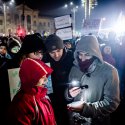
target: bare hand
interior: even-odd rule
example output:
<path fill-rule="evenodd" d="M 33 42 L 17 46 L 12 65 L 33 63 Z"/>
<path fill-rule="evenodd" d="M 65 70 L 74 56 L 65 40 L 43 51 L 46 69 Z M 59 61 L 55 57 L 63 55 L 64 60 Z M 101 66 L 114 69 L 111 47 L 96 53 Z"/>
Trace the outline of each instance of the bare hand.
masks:
<path fill-rule="evenodd" d="M 81 89 L 82 88 L 76 87 L 74 87 L 70 89 L 69 92 L 69 93 L 71 97 L 75 97 L 80 93 Z"/>
<path fill-rule="evenodd" d="M 78 112 L 82 110 L 84 106 L 84 102 L 82 101 L 75 101 L 77 102 L 73 102 L 67 105 L 67 107 L 69 110 L 76 111 Z"/>

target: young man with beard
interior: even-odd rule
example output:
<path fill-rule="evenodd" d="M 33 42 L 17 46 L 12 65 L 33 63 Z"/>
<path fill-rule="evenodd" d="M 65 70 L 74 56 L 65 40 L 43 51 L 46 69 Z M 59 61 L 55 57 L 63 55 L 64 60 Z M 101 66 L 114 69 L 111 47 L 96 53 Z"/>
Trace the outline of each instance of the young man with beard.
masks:
<path fill-rule="evenodd" d="M 69 125 L 68 122 L 69 119 L 67 113 L 67 104 L 64 95 L 64 91 L 65 91 L 68 80 L 68 76 L 71 68 L 72 67 L 74 58 L 73 57 L 73 52 L 68 50 L 64 47 L 63 40 L 61 38 L 54 34 L 53 34 L 49 36 L 48 36 L 45 42 L 45 44 L 48 54 L 47 58 L 47 62 L 50 62 L 50 64 L 53 70 L 53 72 L 51 76 L 52 80 L 53 92 L 53 94 L 50 94 L 50 96 L 53 106 L 56 118 L 57 124 L 58 125 Z"/>
<path fill-rule="evenodd" d="M 89 36 L 82 36 L 76 47 L 76 49 L 74 55 L 75 58 L 74 65 L 71 70 L 69 77 L 69 81 L 75 80 L 80 83 L 78 84 L 80 85 L 74 85 L 73 87 L 72 82 L 66 91 L 66 99 L 73 102 L 67 105 L 68 110 L 69 109 L 71 125 L 110 125 L 110 114 L 116 110 L 120 102 L 119 78 L 118 73 L 115 67 L 104 61 L 103 60 L 99 46 L 99 45 L 98 41 L 96 37 L 92 35 L 87 35 Z"/>

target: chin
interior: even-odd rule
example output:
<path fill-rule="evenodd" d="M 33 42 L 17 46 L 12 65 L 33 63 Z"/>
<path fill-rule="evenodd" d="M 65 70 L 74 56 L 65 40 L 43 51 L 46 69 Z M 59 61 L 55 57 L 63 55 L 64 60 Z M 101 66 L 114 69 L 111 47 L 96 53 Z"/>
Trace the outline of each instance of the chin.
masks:
<path fill-rule="evenodd" d="M 59 61 L 61 59 L 59 58 L 60 59 L 55 59 L 55 61 Z"/>
<path fill-rule="evenodd" d="M 43 88 L 46 86 L 42 85 L 39 87 Z"/>

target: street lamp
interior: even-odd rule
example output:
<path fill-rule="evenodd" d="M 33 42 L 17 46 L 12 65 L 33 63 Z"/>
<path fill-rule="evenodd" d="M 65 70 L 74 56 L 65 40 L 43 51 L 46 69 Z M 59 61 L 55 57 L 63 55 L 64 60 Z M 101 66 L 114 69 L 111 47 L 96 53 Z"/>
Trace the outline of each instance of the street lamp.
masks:
<path fill-rule="evenodd" d="M 6 23 L 6 21 L 7 15 L 6 17 L 7 11 L 7 7 L 6 2 L 3 2 L 3 8 L 4 20 L 4 32 L 6 36 L 7 34 L 7 30 L 6 25 L 7 27 Z M 11 0 L 9 3 L 11 6 L 14 2 L 14 0 Z"/>
<path fill-rule="evenodd" d="M 78 6 L 75 7 L 74 6 L 72 10 L 73 14 L 73 35 L 75 35 L 76 29 L 76 24 L 75 26 L 76 22 L 76 12 L 78 8 Z"/>
<path fill-rule="evenodd" d="M 6 3 L 3 3 L 3 7 L 4 19 L 4 33 L 6 36 L 7 31 L 6 33 Z"/>
<path fill-rule="evenodd" d="M 98 33 L 98 37 L 102 29 L 102 26 L 104 22 L 106 19 L 104 16 L 102 19 L 101 17 L 99 28 Z"/>
<path fill-rule="evenodd" d="M 73 2 L 70 2 L 69 5 L 67 4 L 64 5 L 64 9 L 65 8 L 71 7 L 72 9 L 71 10 L 73 14 L 73 35 L 75 35 L 75 34 L 76 28 L 75 30 L 76 25 L 75 27 L 76 21 L 75 23 L 76 17 L 76 12 L 78 8 L 78 6 L 75 6 Z"/>
<path fill-rule="evenodd" d="M 85 19 L 88 19 L 89 18 L 91 14 L 91 10 L 95 8 L 94 7 L 98 5 L 98 4 L 97 0 L 81 0 L 82 4 L 82 6 L 84 6 L 85 15 Z"/>

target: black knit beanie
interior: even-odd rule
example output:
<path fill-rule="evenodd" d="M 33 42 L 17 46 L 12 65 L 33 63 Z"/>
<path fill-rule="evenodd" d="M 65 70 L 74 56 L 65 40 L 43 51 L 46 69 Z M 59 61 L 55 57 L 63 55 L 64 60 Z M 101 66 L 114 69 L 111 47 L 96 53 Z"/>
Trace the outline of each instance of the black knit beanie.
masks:
<path fill-rule="evenodd" d="M 45 45 L 48 52 L 50 52 L 54 50 L 61 49 L 65 48 L 64 47 L 63 40 L 61 38 L 54 34 L 49 35 L 46 39 L 45 44 Z"/>
<path fill-rule="evenodd" d="M 5 46 L 7 49 L 7 44 L 3 42 L 2 43 L 1 41 L 0 46 Z"/>
<path fill-rule="evenodd" d="M 22 45 L 20 50 L 19 53 L 21 55 L 23 55 L 38 51 L 40 50 L 44 53 L 46 49 L 45 48 L 43 40 L 41 36 L 36 34 L 31 34 L 33 35 L 26 35 L 22 41 Z"/>

